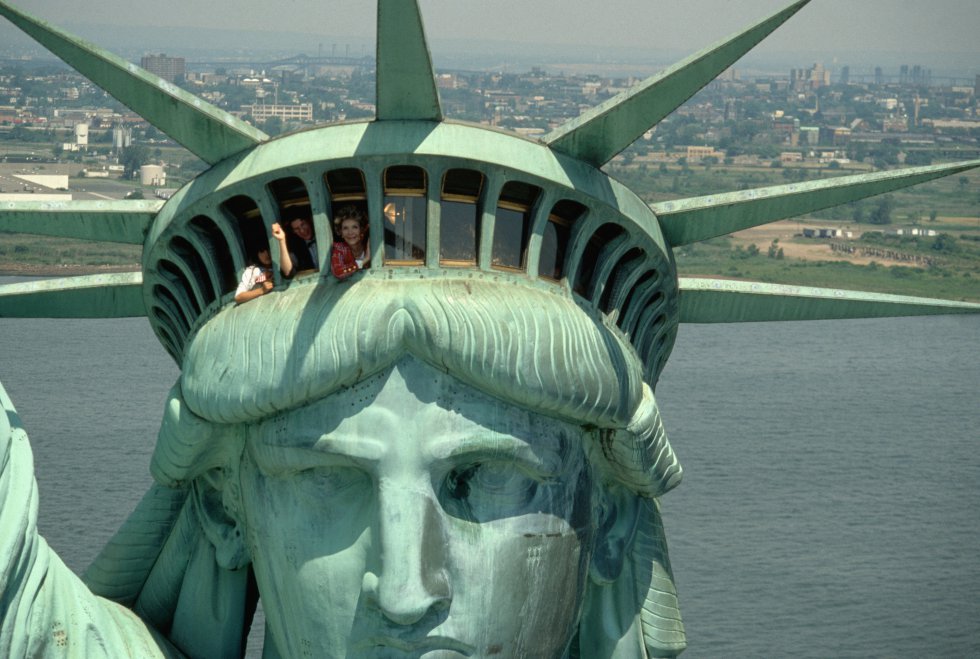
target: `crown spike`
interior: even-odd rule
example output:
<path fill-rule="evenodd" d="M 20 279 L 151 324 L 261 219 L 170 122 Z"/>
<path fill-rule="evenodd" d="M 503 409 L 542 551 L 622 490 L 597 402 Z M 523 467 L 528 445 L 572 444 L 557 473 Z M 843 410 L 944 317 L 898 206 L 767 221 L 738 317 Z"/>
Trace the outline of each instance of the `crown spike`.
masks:
<path fill-rule="evenodd" d="M 146 316 L 142 287 L 142 274 L 137 272 L 102 274 L 0 285 L 0 318 L 117 318 Z"/>
<path fill-rule="evenodd" d="M 0 14 L 94 83 L 209 164 L 213 164 L 268 139 L 264 133 L 169 82 L 101 48 L 35 18 L 1 1 Z"/>
<path fill-rule="evenodd" d="M 0 231 L 4 231 L 56 237 L 142 245 L 153 219 L 165 203 L 157 200 L 127 200 L 93 201 L 83 200 L 63 202 L 8 202 L 0 204 Z"/>
<path fill-rule="evenodd" d="M 809 2 L 809 0 L 799 0 L 781 11 L 732 36 L 689 57 L 601 104 L 557 128 L 542 138 L 552 148 L 600 167 L 630 145 L 646 131 L 659 122 L 721 73 Z"/>
<path fill-rule="evenodd" d="M 679 323 L 719 323 L 843 319 L 980 313 L 980 304 L 936 299 L 854 291 L 744 281 L 738 280 L 681 277 L 679 281 Z"/>
<path fill-rule="evenodd" d="M 658 217 L 665 237 L 672 246 L 677 247 L 724 235 L 740 230 L 890 192 L 979 167 L 980 159 L 958 163 L 902 169 L 868 174 L 854 175 L 795 184 L 790 184 L 656 203 L 650 206 Z"/>
<path fill-rule="evenodd" d="M 417 1 L 403 1 L 379 0 L 377 8 L 377 120 L 420 120 L 441 121 L 443 117 L 432 65 L 431 57 L 426 41 L 422 19 Z"/>

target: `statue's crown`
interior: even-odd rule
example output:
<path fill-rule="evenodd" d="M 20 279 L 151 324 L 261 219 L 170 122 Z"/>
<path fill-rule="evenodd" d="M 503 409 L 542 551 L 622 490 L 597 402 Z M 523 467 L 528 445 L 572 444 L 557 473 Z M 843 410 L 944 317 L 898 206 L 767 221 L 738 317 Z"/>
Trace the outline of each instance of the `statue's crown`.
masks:
<path fill-rule="evenodd" d="M 354 276 L 391 279 L 467 278 L 541 288 L 570 297 L 634 346 L 653 381 L 665 362 L 676 330 L 677 283 L 675 269 L 655 215 L 636 195 L 595 168 L 529 140 L 481 127 L 445 122 L 393 121 L 335 125 L 290 135 L 266 143 L 207 171 L 165 204 L 152 227 L 144 255 L 144 297 L 154 331 L 172 356 L 181 363 L 187 343 L 202 325 L 231 303 L 241 274 L 259 246 L 274 244 L 270 225 L 306 216 L 312 220 L 318 245 L 319 268 L 286 281 L 276 271 L 277 287 L 347 285 L 331 275 L 330 258 L 335 214 L 344 206 L 357 205 L 368 217 L 372 267 Z"/>

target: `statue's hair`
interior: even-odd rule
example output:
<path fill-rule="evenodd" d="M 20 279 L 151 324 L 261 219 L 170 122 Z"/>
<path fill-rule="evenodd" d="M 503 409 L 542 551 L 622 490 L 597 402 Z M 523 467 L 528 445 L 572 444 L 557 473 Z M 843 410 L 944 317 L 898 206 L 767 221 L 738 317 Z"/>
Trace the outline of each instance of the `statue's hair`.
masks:
<path fill-rule="evenodd" d="M 197 416 L 219 423 L 237 423 L 255 420 L 314 401 L 381 371 L 408 353 L 488 394 L 534 411 L 601 428 L 625 427 L 642 399 L 642 367 L 630 344 L 563 293 L 475 278 L 404 280 L 368 277 L 347 285 L 293 286 L 287 291 L 227 309 L 203 326 L 188 346 L 181 382 L 185 403 Z"/>
<path fill-rule="evenodd" d="M 351 285 L 297 287 L 225 310 L 201 328 L 189 347 L 180 384 L 166 413 L 154 461 L 154 473 L 162 483 L 183 483 L 214 464 L 203 456 L 215 452 L 215 436 L 233 430 L 229 427 L 257 420 L 318 400 L 386 368 L 409 354 L 488 394 L 533 411 L 597 429 L 603 475 L 644 496 L 657 496 L 679 483 L 681 471 L 667 441 L 651 389 L 642 381 L 642 364 L 624 337 L 564 295 L 519 285 L 465 278 L 403 281 L 364 277 Z"/>

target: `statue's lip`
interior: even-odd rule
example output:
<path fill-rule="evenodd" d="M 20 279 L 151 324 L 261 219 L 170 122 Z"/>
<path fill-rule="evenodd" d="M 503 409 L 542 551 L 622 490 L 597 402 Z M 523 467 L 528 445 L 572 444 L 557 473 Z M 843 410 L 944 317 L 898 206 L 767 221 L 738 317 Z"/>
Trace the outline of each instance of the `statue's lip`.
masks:
<path fill-rule="evenodd" d="M 356 644 L 352 649 L 363 651 L 367 651 L 373 648 L 382 648 L 401 651 L 414 656 L 418 656 L 423 653 L 433 651 L 450 651 L 458 653 L 462 656 L 469 657 L 475 652 L 475 648 L 471 645 L 450 637 L 436 635 L 419 638 L 402 638 L 390 635 L 376 635 Z"/>

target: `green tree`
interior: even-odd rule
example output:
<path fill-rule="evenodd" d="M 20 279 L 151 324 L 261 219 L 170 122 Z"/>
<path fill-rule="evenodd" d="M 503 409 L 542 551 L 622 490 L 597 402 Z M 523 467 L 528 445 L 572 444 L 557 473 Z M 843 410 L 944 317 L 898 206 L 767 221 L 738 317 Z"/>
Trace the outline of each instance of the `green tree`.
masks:
<path fill-rule="evenodd" d="M 932 155 L 927 152 L 921 151 L 910 151 L 906 157 L 905 164 L 909 166 L 922 166 L 931 165 L 933 160 Z"/>
<path fill-rule="evenodd" d="M 122 149 L 119 160 L 124 167 L 124 177 L 131 178 L 139 171 L 140 167 L 147 163 L 149 156 L 149 152 L 146 146 L 140 145 L 133 145 Z"/>
<path fill-rule="evenodd" d="M 940 233 L 934 240 L 931 247 L 934 250 L 945 253 L 952 253 L 957 251 L 956 239 L 948 233 Z"/>
<path fill-rule="evenodd" d="M 894 207 L 894 203 L 890 196 L 883 196 L 872 211 L 869 218 L 870 224 L 883 225 L 891 224 L 892 221 L 891 214 Z"/>

